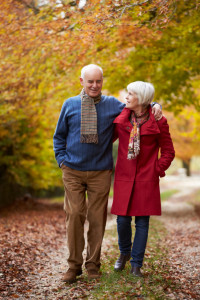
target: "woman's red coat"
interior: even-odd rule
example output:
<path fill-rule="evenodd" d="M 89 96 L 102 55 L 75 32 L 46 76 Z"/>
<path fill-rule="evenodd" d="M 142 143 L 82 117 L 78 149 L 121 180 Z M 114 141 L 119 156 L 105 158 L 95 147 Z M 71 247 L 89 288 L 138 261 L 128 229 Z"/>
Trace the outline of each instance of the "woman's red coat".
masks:
<path fill-rule="evenodd" d="M 150 116 L 149 120 L 140 127 L 140 152 L 136 159 L 128 160 L 127 158 L 129 138 L 132 126 L 129 120 L 131 111 L 125 107 L 121 114 L 114 120 L 115 126 L 115 130 L 114 139 L 119 138 L 118 154 L 115 171 L 114 188 L 114 195 L 111 213 L 116 215 L 131 216 L 161 215 L 161 207 L 159 183 L 159 177 L 165 177 L 165 171 L 170 165 L 175 155 L 173 144 L 170 136 L 169 129 L 166 118 L 164 117 L 160 120 L 156 122 L 150 108 L 149 110 Z M 160 150 L 160 158 L 158 158 L 159 148 Z"/>

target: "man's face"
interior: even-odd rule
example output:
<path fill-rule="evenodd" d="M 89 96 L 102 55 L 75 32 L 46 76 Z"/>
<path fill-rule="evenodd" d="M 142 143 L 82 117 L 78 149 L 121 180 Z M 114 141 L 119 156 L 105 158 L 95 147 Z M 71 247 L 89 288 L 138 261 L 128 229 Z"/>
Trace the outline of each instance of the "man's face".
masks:
<path fill-rule="evenodd" d="M 101 71 L 97 68 L 91 68 L 85 72 L 84 78 L 80 78 L 81 85 L 83 86 L 86 94 L 91 97 L 97 97 L 101 92 L 102 87 L 103 83 L 103 77 Z"/>

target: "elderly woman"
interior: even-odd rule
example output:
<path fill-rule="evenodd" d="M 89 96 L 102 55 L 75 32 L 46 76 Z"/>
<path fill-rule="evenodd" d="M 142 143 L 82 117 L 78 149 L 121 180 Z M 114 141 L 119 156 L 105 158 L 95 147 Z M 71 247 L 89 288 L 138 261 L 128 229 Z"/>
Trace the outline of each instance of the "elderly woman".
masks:
<path fill-rule="evenodd" d="M 127 85 L 128 94 L 126 98 L 126 106 L 119 116 L 114 120 L 115 126 L 115 131 L 114 140 L 119 139 L 119 144 L 117 161 L 115 170 L 114 191 L 114 196 L 111 213 L 117 215 L 118 244 L 119 244 L 120 255 L 115 264 L 114 270 L 119 271 L 124 269 L 126 262 L 130 260 L 131 266 L 131 273 L 135 276 L 143 277 L 140 268 L 142 267 L 148 235 L 150 215 L 161 215 L 161 208 L 159 184 L 159 177 L 165 176 L 165 171 L 170 165 L 174 158 L 175 154 L 166 118 L 162 117 L 157 123 L 152 113 L 150 104 L 154 96 L 154 88 L 152 84 L 140 81 L 136 81 Z M 131 224 L 132 216 L 135 216 L 135 235 L 133 245 L 132 244 L 132 235 Z M 160 149 L 160 157 L 157 156 Z"/>

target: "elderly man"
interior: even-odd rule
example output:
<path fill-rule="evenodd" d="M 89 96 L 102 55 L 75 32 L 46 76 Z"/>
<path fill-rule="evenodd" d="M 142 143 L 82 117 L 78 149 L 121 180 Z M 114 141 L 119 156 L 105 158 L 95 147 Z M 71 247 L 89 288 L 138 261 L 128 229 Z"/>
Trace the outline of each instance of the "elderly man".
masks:
<path fill-rule="evenodd" d="M 101 245 L 105 229 L 107 213 L 107 206 L 111 180 L 111 176 L 113 164 L 112 153 L 113 120 L 119 115 L 125 105 L 112 96 L 101 95 L 103 80 L 103 71 L 98 65 L 88 65 L 82 68 L 80 82 L 83 87 L 80 95 L 67 99 L 64 103 L 60 115 L 54 137 L 54 149 L 57 162 L 61 168 L 63 173 L 63 180 L 65 191 L 65 196 L 64 207 L 66 214 L 67 243 L 69 252 L 67 261 L 69 269 L 64 275 L 63 280 L 65 282 L 71 283 L 76 281 L 76 277 L 82 274 L 83 256 L 83 252 L 85 244 L 84 235 L 84 225 L 86 218 L 89 224 L 89 228 L 87 234 L 87 251 L 85 265 L 89 279 L 94 279 L 99 277 Z M 154 105 L 154 111 L 159 119 L 161 110 L 159 105 Z M 88 199 L 86 202 L 86 193 L 87 192 Z"/>

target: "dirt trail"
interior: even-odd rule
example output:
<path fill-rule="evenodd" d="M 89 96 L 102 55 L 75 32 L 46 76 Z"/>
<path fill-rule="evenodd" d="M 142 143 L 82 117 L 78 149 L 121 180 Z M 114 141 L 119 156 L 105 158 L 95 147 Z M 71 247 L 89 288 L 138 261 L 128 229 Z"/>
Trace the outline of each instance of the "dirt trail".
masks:
<path fill-rule="evenodd" d="M 163 178 L 160 181 L 161 192 L 167 190 L 178 190 L 178 192 L 173 195 L 166 201 L 162 204 L 162 212 L 165 216 L 167 214 L 171 215 L 173 214 L 176 216 L 180 216 L 187 215 L 190 213 L 194 212 L 195 208 L 194 205 L 189 204 L 192 202 L 193 198 L 193 194 L 198 190 L 200 190 L 200 177 L 198 176 L 193 176 L 189 177 L 183 176 L 167 176 Z"/>
<path fill-rule="evenodd" d="M 200 190 L 200 177 L 197 176 L 191 177 L 171 176 L 161 179 L 161 191 L 164 190 L 175 189 L 179 191 L 175 194 L 167 201 L 162 204 L 162 217 L 159 218 L 164 224 L 168 232 L 165 242 L 169 249 L 169 263 L 171 267 L 170 270 L 172 277 L 174 277 L 174 281 L 181 285 L 184 290 L 188 290 L 188 297 L 185 298 L 184 293 L 180 291 L 178 295 L 171 294 L 170 299 L 200 299 L 200 219 L 193 205 L 189 203 L 193 202 L 194 193 L 198 190 Z"/>
<path fill-rule="evenodd" d="M 67 286 L 60 281 L 63 273 L 67 268 L 66 258 L 67 254 L 64 220 L 65 218 L 62 206 L 50 207 L 47 210 L 47 204 L 36 203 L 33 208 L 15 208 L 1 215 L 0 222 L 0 227 L 2 231 L 0 250 L 1 253 L 0 258 L 6 267 L 0 271 L 0 299 L 4 299 L 9 300 L 15 298 L 22 299 L 39 299 L 46 300 L 72 299 L 77 295 L 77 299 L 82 293 L 86 284 L 89 292 L 91 283 L 87 282 L 87 278 L 85 272 L 78 283 L 76 290 L 72 287 Z M 199 273 L 200 253 L 200 243 L 199 216 L 196 214 L 193 206 L 186 201 L 192 200 L 193 193 L 200 188 L 200 177 L 194 177 L 189 178 L 181 177 L 167 176 L 161 180 L 161 191 L 175 189 L 180 191 L 162 204 L 163 215 L 159 219 L 164 223 L 168 233 L 164 241 L 169 250 L 170 277 L 181 286 L 178 293 L 171 292 L 168 299 L 200 299 Z M 112 245 L 113 241 L 104 239 L 102 250 L 102 254 L 106 253 L 107 249 Z M 107 229 L 116 225 L 115 216 L 108 215 Z M 108 205 L 110 207 L 112 200 L 111 198 Z M 24 274 L 20 278 L 18 274 Z"/>

